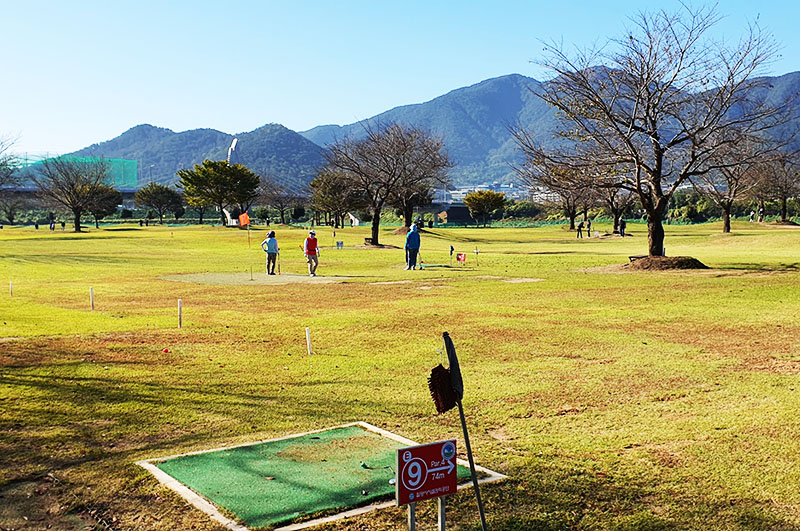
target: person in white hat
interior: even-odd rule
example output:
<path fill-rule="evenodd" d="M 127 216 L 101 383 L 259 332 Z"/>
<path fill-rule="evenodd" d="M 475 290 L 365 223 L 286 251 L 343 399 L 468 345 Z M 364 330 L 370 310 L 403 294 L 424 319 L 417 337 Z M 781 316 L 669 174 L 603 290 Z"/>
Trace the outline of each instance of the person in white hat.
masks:
<path fill-rule="evenodd" d="M 308 264 L 309 275 L 312 277 L 316 277 L 316 270 L 318 266 L 319 249 L 315 231 L 311 230 L 308 237 L 305 239 L 303 248 Z"/>

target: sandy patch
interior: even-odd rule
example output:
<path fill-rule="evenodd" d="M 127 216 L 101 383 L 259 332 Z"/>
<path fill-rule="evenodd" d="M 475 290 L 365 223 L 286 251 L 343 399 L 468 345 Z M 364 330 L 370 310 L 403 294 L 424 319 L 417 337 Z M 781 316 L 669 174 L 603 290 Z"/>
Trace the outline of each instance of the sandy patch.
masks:
<path fill-rule="evenodd" d="M 346 281 L 350 277 L 324 276 L 311 277 L 307 275 L 290 274 L 274 275 L 266 275 L 262 273 L 253 273 L 252 280 L 249 272 L 238 273 L 205 273 L 166 275 L 159 278 L 167 280 L 200 284 L 219 285 L 282 285 L 298 283 L 326 284 Z"/>

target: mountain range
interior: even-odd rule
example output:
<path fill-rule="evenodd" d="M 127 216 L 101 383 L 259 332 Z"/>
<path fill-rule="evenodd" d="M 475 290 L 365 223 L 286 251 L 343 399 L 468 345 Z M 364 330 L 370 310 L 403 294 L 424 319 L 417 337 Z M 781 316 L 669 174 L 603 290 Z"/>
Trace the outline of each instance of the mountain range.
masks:
<path fill-rule="evenodd" d="M 239 139 L 237 150 L 240 162 L 294 190 L 300 190 L 313 178 L 316 171 L 324 162 L 324 147 L 338 138 L 363 135 L 365 127 L 379 123 L 398 122 L 420 127 L 444 138 L 446 148 L 454 163 L 450 176 L 454 184 L 463 185 L 485 182 L 514 182 L 515 176 L 512 166 L 523 160 L 509 131 L 509 126 L 520 125 L 531 131 L 545 144 L 553 141 L 558 124 L 555 110 L 534 94 L 541 82 L 517 73 L 486 80 L 474 85 L 457 89 L 424 103 L 400 106 L 360 122 L 347 125 L 323 125 L 298 133 L 278 124 L 269 124 L 249 132 L 233 135 L 211 129 L 201 129 L 179 132 L 148 125 L 138 125 L 114 139 L 84 148 L 74 154 L 133 159 L 140 161 L 140 186 L 151 180 L 167 184 L 177 182 L 177 169 L 191 167 L 207 158 L 221 160 L 227 156 L 227 149 L 235 135 Z M 768 87 L 759 97 L 777 101 L 791 94 L 800 93 L 800 71 L 769 79 Z"/>

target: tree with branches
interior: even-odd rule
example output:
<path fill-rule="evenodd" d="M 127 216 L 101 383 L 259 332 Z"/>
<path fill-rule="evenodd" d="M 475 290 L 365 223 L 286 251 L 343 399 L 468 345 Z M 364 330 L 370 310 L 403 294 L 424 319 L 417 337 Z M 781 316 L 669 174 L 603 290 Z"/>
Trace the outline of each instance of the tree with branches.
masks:
<path fill-rule="evenodd" d="M 757 77 L 776 55 L 777 47 L 770 35 L 753 24 L 745 36 L 732 45 L 714 40 L 709 31 L 720 19 L 715 6 L 694 8 L 685 5 L 677 12 L 640 13 L 633 21 L 633 29 L 604 46 L 570 55 L 559 45 L 547 45 L 543 64 L 556 76 L 543 85 L 538 95 L 555 108 L 562 120 L 561 148 L 545 149 L 530 132 L 518 128 L 514 130 L 515 139 L 529 161 L 546 161 L 587 171 L 597 167 L 630 167 L 632 172 L 605 173 L 606 185 L 623 188 L 636 194 L 647 214 L 649 255 L 663 254 L 664 233 L 662 221 L 671 197 L 684 182 L 720 168 L 714 154 L 743 135 L 766 134 L 788 119 L 791 101 L 775 103 L 758 97 L 767 80 Z"/>
<path fill-rule="evenodd" d="M 116 212 L 117 208 L 123 201 L 122 193 L 108 185 L 102 184 L 96 186 L 87 209 L 93 215 L 95 222 L 95 227 L 99 229 L 99 220 Z"/>
<path fill-rule="evenodd" d="M 699 175 L 692 180 L 697 191 L 708 198 L 722 210 L 723 222 L 723 233 L 731 233 L 731 213 L 735 202 L 759 187 L 765 177 L 765 169 L 775 166 L 769 163 L 777 160 L 776 154 L 781 152 L 772 141 L 759 137 L 739 137 L 736 142 L 726 143 L 712 155 L 717 167 L 711 171 Z"/>
<path fill-rule="evenodd" d="M 347 175 L 356 191 L 363 195 L 373 216 L 371 233 L 373 245 L 379 245 L 379 232 L 381 212 L 402 189 L 428 182 L 445 182 L 447 169 L 452 166 L 444 149 L 443 141 L 418 128 L 391 123 L 372 126 L 365 125 L 365 138 L 358 140 L 347 138 L 336 141 L 329 146 L 326 156 L 329 167 Z"/>
<path fill-rule="evenodd" d="M 592 192 L 591 187 L 592 182 L 584 176 L 582 170 L 563 165 L 559 165 L 546 159 L 533 160 L 529 158 L 522 167 L 516 169 L 521 181 L 530 189 L 532 194 L 558 205 L 569 222 L 569 230 L 575 230 L 575 221 L 583 206 L 586 205 Z"/>
<path fill-rule="evenodd" d="M 759 198 L 762 206 L 764 199 L 778 201 L 781 221 L 785 223 L 789 221 L 788 210 L 788 199 L 800 197 L 800 152 L 782 150 L 767 163 L 759 166 L 759 182 L 754 188 L 755 195 Z"/>
<path fill-rule="evenodd" d="M 110 175 L 110 167 L 103 158 L 82 158 L 61 156 L 53 158 L 44 159 L 38 166 L 38 171 L 30 177 L 38 189 L 38 193 L 45 201 L 64 207 L 73 213 L 74 232 L 81 232 L 80 218 L 89 208 L 99 187 Z"/>
<path fill-rule="evenodd" d="M 507 201 L 504 193 L 500 193 L 489 190 L 481 190 L 469 193 L 463 199 L 464 205 L 469 209 L 471 216 L 477 221 L 480 216 L 483 221 L 483 226 L 486 227 L 488 217 L 506 205 Z"/>
<path fill-rule="evenodd" d="M 159 224 L 163 224 L 163 218 L 166 213 L 176 211 L 178 207 L 182 207 L 183 199 L 179 192 L 172 188 L 155 182 L 151 182 L 146 186 L 136 191 L 134 198 L 135 204 L 149 208 L 156 212 L 159 218 Z"/>
<path fill-rule="evenodd" d="M 311 192 L 311 204 L 313 209 L 330 215 L 333 219 L 334 227 L 338 228 L 343 225 L 346 214 L 351 211 L 365 208 L 366 204 L 359 191 L 354 188 L 347 175 L 325 166 L 317 174 L 315 178 L 309 185 Z"/>
<path fill-rule="evenodd" d="M 260 180 L 259 176 L 241 164 L 229 164 L 226 160 L 218 161 L 206 160 L 201 164 L 195 165 L 193 169 L 181 169 L 177 173 L 180 178 L 178 187 L 182 189 L 187 202 L 192 206 L 210 204 L 216 206 L 219 211 L 222 225 L 226 224 L 224 209 L 230 206 L 238 207 L 241 212 L 245 212 L 249 208 L 256 197 Z"/>

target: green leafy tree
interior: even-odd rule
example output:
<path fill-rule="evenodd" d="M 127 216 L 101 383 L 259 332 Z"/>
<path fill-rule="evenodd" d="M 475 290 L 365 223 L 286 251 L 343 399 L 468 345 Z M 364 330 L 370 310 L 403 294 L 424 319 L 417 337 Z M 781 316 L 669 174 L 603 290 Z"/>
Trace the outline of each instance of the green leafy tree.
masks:
<path fill-rule="evenodd" d="M 78 158 L 62 156 L 48 159 L 44 159 L 38 167 L 38 172 L 31 177 L 38 189 L 40 196 L 47 201 L 64 207 L 73 213 L 74 232 L 81 232 L 80 219 L 83 213 L 87 211 L 93 199 L 93 195 L 98 188 L 110 174 L 110 168 L 104 159 Z"/>
<path fill-rule="evenodd" d="M 146 207 L 152 209 L 158 215 L 159 223 L 163 223 L 163 217 L 168 212 L 172 212 L 182 205 L 182 197 L 177 191 L 167 186 L 157 183 L 151 182 L 146 187 L 142 188 L 135 193 L 134 200 L 137 205 Z"/>
<path fill-rule="evenodd" d="M 480 190 L 466 195 L 463 201 L 469 210 L 471 215 L 476 219 L 480 216 L 483 218 L 483 226 L 487 226 L 487 218 L 494 213 L 505 206 L 506 202 L 505 194 L 496 192 L 489 190 Z"/>
<path fill-rule="evenodd" d="M 97 186 L 93 192 L 92 197 L 87 209 L 93 216 L 95 220 L 95 226 L 99 229 L 99 220 L 116 212 L 117 207 L 121 204 L 123 199 L 121 192 L 105 184 L 101 184 Z"/>
<path fill-rule="evenodd" d="M 226 222 L 224 209 L 229 206 L 237 206 L 242 213 L 247 210 L 258 195 L 259 177 L 246 167 L 240 164 L 230 164 L 226 161 L 216 161 L 206 160 L 201 164 L 195 165 L 193 170 L 183 169 L 177 172 L 180 179 L 178 186 L 182 189 L 189 205 L 197 209 L 199 205 L 213 205 L 217 207 L 220 213 L 222 225 Z"/>

